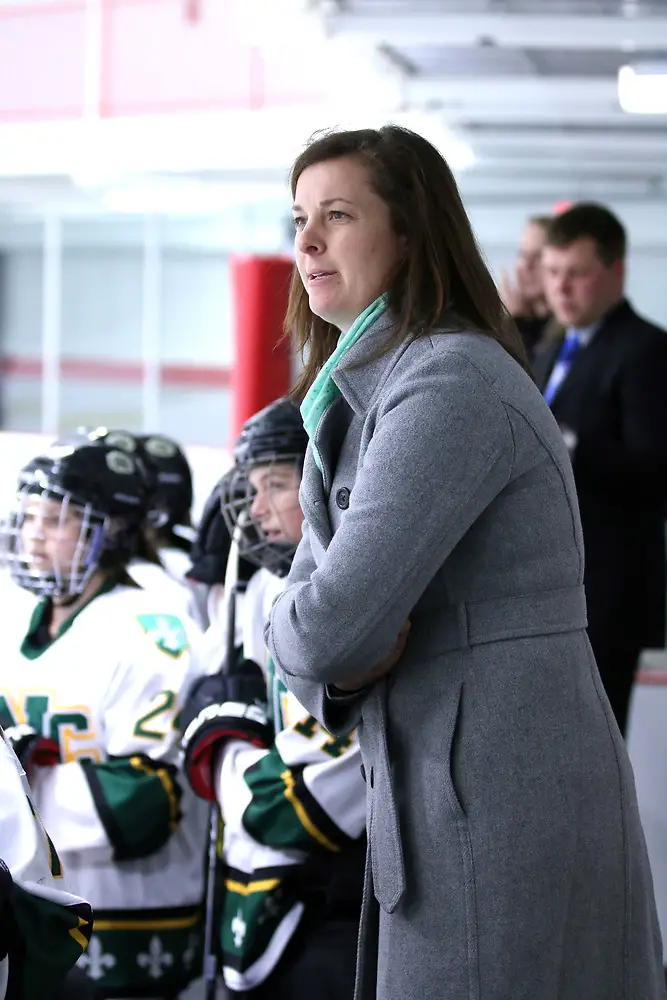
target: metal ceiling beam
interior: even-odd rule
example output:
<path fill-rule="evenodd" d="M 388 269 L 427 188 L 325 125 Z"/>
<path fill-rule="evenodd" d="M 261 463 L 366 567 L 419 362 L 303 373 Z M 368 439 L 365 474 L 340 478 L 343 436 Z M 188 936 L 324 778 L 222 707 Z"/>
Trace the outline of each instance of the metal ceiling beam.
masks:
<path fill-rule="evenodd" d="M 433 76 L 408 79 L 402 83 L 404 98 L 411 103 L 422 105 L 438 103 L 444 106 L 498 106 L 507 107 L 511 105 L 540 107 L 547 105 L 569 106 L 582 105 L 613 110 L 619 109 L 616 82 L 614 78 L 514 76 L 500 76 L 491 77 L 479 76 Z"/>
<path fill-rule="evenodd" d="M 625 197 L 661 197 L 661 191 L 656 189 L 656 185 L 645 179 L 610 178 L 584 177 L 573 175 L 571 177 L 559 176 L 519 174 L 512 177 L 477 176 L 472 172 L 458 177 L 458 183 L 465 199 L 477 197 L 485 197 L 495 204 L 502 203 L 507 196 L 515 195 L 527 201 L 543 196 L 554 199 L 558 191 L 562 191 L 562 196 L 578 199 L 588 196 L 595 196 L 597 200 L 618 199 Z"/>
<path fill-rule="evenodd" d="M 634 120 L 620 110 L 606 109 L 584 104 L 576 105 L 553 104 L 541 107 L 534 105 L 511 105 L 504 108 L 502 104 L 486 105 L 470 103 L 466 106 L 462 105 L 456 107 L 443 109 L 443 116 L 449 124 L 457 126 L 484 124 L 511 125 L 523 126 L 530 125 L 550 125 L 564 127 L 571 125 L 621 127 Z M 658 120 L 667 122 L 667 117 Z"/>
<path fill-rule="evenodd" d="M 667 171 L 667 134 L 642 134 L 629 131 L 620 134 L 612 132 L 572 132 L 565 129 L 522 129 L 518 127 L 509 131 L 492 127 L 466 130 L 465 136 L 480 156 L 500 157 L 517 155 L 533 163 L 537 153 L 552 156 L 578 156 L 612 158 L 621 163 L 645 160 L 662 162 Z"/>
<path fill-rule="evenodd" d="M 655 49 L 667 35 L 667 17 L 641 16 L 629 18 L 608 16 L 523 15 L 508 13 L 461 14 L 357 15 L 351 13 L 331 13 L 324 16 L 331 35 L 349 34 L 368 38 L 378 43 L 382 42 L 398 48 L 412 46 L 474 47 L 482 43 L 511 48 L 587 49 L 615 50 Z"/>
<path fill-rule="evenodd" d="M 663 162 L 641 160 L 620 162 L 596 156 L 579 159 L 574 156 L 555 156 L 551 158 L 530 158 L 517 155 L 510 157 L 502 157 L 480 154 L 476 164 L 472 170 L 475 177 L 483 177 L 493 182 L 499 178 L 507 178 L 525 175 L 542 178 L 547 177 L 587 179 L 593 178 L 646 179 L 667 177 L 667 168 Z"/>
<path fill-rule="evenodd" d="M 526 76 L 462 77 L 431 76 L 404 79 L 401 84 L 401 92 L 407 107 L 440 110 L 451 124 L 485 121 L 509 123 L 535 123 L 615 125 L 631 124 L 641 120 L 640 116 L 626 114 L 620 109 L 615 78 Z M 647 121 L 667 123 L 666 116 L 648 116 Z"/>

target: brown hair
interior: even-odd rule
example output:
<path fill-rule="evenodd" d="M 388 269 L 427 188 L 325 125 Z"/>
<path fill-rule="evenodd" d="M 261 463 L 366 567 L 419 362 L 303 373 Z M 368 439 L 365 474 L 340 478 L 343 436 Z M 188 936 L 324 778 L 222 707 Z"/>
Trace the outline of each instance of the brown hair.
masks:
<path fill-rule="evenodd" d="M 605 266 L 609 267 L 617 261 L 625 258 L 627 247 L 627 235 L 625 229 L 617 216 L 601 204 L 582 202 L 573 206 L 553 219 L 547 233 L 547 245 L 556 248 L 565 248 L 582 238 L 590 238 L 595 244 L 597 255 Z"/>
<path fill-rule="evenodd" d="M 373 190 L 388 206 L 394 231 L 405 240 L 406 251 L 388 290 L 388 308 L 397 319 L 395 329 L 380 353 L 386 353 L 407 339 L 411 341 L 443 326 L 446 317 L 447 328 L 475 330 L 494 338 L 528 371 L 528 361 L 518 331 L 507 313 L 476 242 L 452 172 L 441 154 L 424 138 L 409 130 L 391 124 L 376 130 L 335 131 L 314 137 L 295 161 L 289 177 L 293 197 L 302 171 L 315 164 L 340 157 L 353 157 L 367 166 Z M 294 396 L 301 399 L 336 346 L 340 332 L 335 326 L 312 313 L 306 291 L 295 266 L 292 277 L 284 330 L 293 336 L 306 362 L 294 389 Z"/>
<path fill-rule="evenodd" d="M 552 216 L 536 214 L 529 216 L 527 221 L 528 223 L 539 227 L 547 232 L 552 224 L 553 218 Z"/>

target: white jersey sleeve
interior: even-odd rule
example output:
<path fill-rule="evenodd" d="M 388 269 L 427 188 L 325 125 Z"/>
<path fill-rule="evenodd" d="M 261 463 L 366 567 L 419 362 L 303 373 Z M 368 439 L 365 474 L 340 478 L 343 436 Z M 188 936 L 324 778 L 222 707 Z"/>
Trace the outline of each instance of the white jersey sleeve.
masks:
<path fill-rule="evenodd" d="M 10 983 L 12 996 L 28 998 L 47 994 L 78 960 L 87 946 L 92 930 L 92 912 L 88 903 L 66 891 L 66 881 L 59 857 L 37 814 L 23 769 L 15 755 L 2 737 L 0 741 L 0 857 L 7 869 L 0 874 L 3 885 L 0 914 L 0 998 L 4 997 L 5 989 Z"/>
<path fill-rule="evenodd" d="M 260 844 L 289 854 L 292 859 L 299 860 L 301 853 L 323 850 L 336 853 L 361 836 L 365 828 L 365 786 L 361 772 L 361 757 L 356 734 L 341 738 L 333 737 L 287 692 L 282 692 L 284 727 L 277 734 L 273 746 L 268 750 L 256 750 L 244 742 L 234 741 L 227 746 L 218 765 L 217 789 L 224 820 L 230 830 L 244 831 Z"/>

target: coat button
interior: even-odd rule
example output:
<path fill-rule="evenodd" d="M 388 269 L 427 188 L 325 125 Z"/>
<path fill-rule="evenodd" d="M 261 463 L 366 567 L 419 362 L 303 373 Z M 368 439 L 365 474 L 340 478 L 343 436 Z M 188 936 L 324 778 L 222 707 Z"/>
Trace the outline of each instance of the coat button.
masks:
<path fill-rule="evenodd" d="M 345 510 L 349 508 L 350 490 L 345 487 L 341 487 L 336 494 L 336 503 L 340 510 Z"/>

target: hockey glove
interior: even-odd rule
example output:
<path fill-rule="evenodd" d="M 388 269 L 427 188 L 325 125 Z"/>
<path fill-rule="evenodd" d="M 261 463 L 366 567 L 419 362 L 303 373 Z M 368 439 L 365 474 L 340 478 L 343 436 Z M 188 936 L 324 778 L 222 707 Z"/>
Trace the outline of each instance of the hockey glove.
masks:
<path fill-rule="evenodd" d="M 194 792 L 203 799 L 215 802 L 214 775 L 215 757 L 229 739 L 242 739 L 257 747 L 268 747 L 273 740 L 273 732 L 267 718 L 266 683 L 261 668 L 252 660 L 246 660 L 232 672 L 203 677 L 194 684 L 181 714 L 182 744 L 184 772 Z"/>
<path fill-rule="evenodd" d="M 4 729 L 5 738 L 18 758 L 27 775 L 33 766 L 52 766 L 60 762 L 60 755 L 58 743 L 52 739 L 44 737 L 33 728 L 25 724 L 19 724 Z"/>

